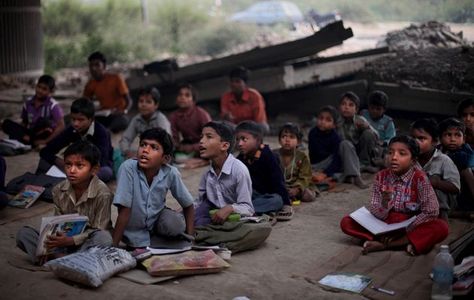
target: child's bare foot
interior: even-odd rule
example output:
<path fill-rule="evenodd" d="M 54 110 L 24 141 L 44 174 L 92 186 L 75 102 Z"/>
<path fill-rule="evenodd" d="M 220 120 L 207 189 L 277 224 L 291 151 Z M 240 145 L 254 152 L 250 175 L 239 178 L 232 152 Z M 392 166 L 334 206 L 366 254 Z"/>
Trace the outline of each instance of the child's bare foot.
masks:
<path fill-rule="evenodd" d="M 409 255 L 414 256 L 416 255 L 414 248 L 411 244 L 408 244 L 406 250 L 406 251 Z"/>
<path fill-rule="evenodd" d="M 353 179 L 353 184 L 360 188 L 360 189 L 364 189 L 368 188 L 368 185 L 362 180 L 360 176 L 354 176 Z"/>
<path fill-rule="evenodd" d="M 386 246 L 382 243 L 378 241 L 365 241 L 363 245 L 362 254 L 367 254 L 370 252 L 381 251 L 386 249 Z"/>

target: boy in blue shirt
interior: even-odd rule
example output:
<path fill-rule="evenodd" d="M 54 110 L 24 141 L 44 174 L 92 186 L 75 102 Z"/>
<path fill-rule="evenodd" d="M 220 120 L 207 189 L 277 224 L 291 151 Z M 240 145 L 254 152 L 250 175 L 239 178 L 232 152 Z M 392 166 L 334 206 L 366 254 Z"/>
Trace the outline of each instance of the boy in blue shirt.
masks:
<path fill-rule="evenodd" d="M 394 123 L 392 118 L 385 114 L 387 109 L 388 97 L 383 91 L 376 90 L 370 93 L 368 99 L 368 109 L 363 109 L 360 113 L 378 133 L 380 142 L 383 143 L 383 147 L 386 148 L 391 138 L 395 137 L 396 133 Z"/>
<path fill-rule="evenodd" d="M 199 145 L 200 157 L 210 160 L 211 164 L 209 170 L 203 174 L 199 187 L 199 196 L 195 203 L 196 213 L 195 226 L 203 226 L 210 223 L 223 224 L 231 213 L 237 213 L 243 216 L 252 216 L 254 213 L 254 208 L 252 202 L 252 184 L 249 172 L 245 165 L 231 154 L 234 142 L 234 134 L 231 126 L 223 122 L 214 122 L 212 121 L 205 124 L 202 130 L 202 136 Z M 211 218 L 209 214 L 209 210 L 217 207 L 217 211 Z"/>
<path fill-rule="evenodd" d="M 171 136 L 164 130 L 160 128 L 154 128 L 144 131 L 140 136 L 140 142 L 136 159 L 129 159 L 122 164 L 118 173 L 117 188 L 113 203 L 118 207 L 118 215 L 113 235 L 113 245 L 118 246 L 120 241 L 124 241 L 129 248 L 142 248 L 150 246 L 150 235 L 158 235 L 168 237 L 174 237 L 185 236 L 185 233 L 192 235 L 194 230 L 194 217 L 193 198 L 182 181 L 179 171 L 168 163 L 173 152 L 173 144 Z M 183 208 L 182 214 L 165 207 L 167 190 L 170 190 L 173 196 Z"/>
<path fill-rule="evenodd" d="M 289 220 L 293 217 L 293 212 L 282 172 L 278 162 L 268 145 L 263 144 L 263 129 L 258 123 L 251 121 L 242 121 L 236 128 L 237 145 L 240 152 L 237 158 L 243 162 L 249 170 L 252 182 L 253 193 L 252 198 L 253 205 L 257 214 L 270 213 L 277 212 L 277 220 Z"/>

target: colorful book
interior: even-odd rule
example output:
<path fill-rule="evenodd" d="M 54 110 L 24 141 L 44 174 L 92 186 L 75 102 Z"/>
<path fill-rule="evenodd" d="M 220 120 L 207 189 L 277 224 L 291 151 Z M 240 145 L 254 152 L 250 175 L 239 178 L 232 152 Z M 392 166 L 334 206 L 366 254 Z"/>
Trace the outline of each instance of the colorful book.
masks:
<path fill-rule="evenodd" d="M 44 192 L 45 188 L 40 186 L 32 185 L 25 185 L 21 191 L 10 201 L 9 200 L 9 205 L 14 207 L 23 208 L 29 208 L 41 195 Z"/>
<path fill-rule="evenodd" d="M 65 234 L 70 237 L 83 233 L 88 223 L 88 217 L 75 214 L 70 214 L 66 215 L 62 215 L 49 217 L 43 217 L 42 220 L 40 230 L 40 235 L 38 241 L 38 245 L 36 251 L 36 256 L 41 256 L 53 253 L 55 251 L 50 251 L 44 246 L 45 242 L 49 236 L 53 236 L 60 232 Z"/>
<path fill-rule="evenodd" d="M 415 220 L 416 216 L 414 216 L 402 222 L 389 224 L 377 218 L 365 207 L 362 207 L 350 214 L 350 217 L 362 226 L 373 234 L 376 235 L 405 228 L 409 225 Z"/>

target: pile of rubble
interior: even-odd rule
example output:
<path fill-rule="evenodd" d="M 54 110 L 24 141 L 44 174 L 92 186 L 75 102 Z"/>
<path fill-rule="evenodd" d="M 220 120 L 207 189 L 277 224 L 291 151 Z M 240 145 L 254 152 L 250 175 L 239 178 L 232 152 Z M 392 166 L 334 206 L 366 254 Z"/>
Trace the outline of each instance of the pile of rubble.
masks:
<path fill-rule="evenodd" d="M 403 84 L 413 87 L 425 87 L 456 92 L 461 91 L 474 92 L 474 49 L 467 41 L 462 38 L 462 33 L 453 33 L 448 26 L 437 22 L 430 22 L 418 25 L 412 25 L 402 30 L 388 33 L 384 43 L 395 53 L 395 57 L 385 57 L 368 64 L 363 73 L 364 77 L 375 81 L 394 82 Z"/>

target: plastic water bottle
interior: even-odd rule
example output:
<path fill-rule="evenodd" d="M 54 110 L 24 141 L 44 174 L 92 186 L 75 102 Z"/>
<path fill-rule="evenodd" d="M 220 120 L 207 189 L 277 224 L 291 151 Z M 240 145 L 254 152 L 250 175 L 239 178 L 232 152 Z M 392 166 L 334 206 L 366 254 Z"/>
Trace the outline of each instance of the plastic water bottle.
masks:
<path fill-rule="evenodd" d="M 452 257 L 449 252 L 449 247 L 446 245 L 442 245 L 439 253 L 435 258 L 433 266 L 433 281 L 431 299 L 436 300 L 445 300 L 452 299 L 452 292 L 453 272 L 454 262 Z"/>

